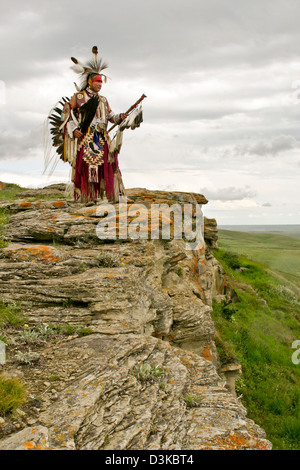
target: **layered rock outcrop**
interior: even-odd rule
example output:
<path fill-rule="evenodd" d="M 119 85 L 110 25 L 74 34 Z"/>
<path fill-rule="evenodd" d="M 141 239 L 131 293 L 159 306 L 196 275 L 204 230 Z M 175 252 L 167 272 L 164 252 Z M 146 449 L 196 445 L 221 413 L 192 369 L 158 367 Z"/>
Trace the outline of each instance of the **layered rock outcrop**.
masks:
<path fill-rule="evenodd" d="M 211 315 L 213 298 L 222 299 L 231 292 L 225 273 L 213 256 L 212 250 L 217 243 L 217 228 L 215 220 L 204 220 L 204 243 L 189 244 L 189 232 L 180 238 L 175 236 L 176 213 L 190 212 L 195 227 L 196 208 L 207 203 L 205 197 L 196 194 L 128 189 L 126 204 L 112 206 L 104 203 L 89 207 L 65 199 L 33 202 L 22 200 L 2 204 L 12 213 L 5 235 L 11 242 L 1 251 L 0 266 L 1 277 L 0 296 L 4 302 L 19 302 L 30 326 L 67 324 L 88 327 L 91 334 L 84 337 L 73 337 L 43 350 L 42 359 L 29 368 L 18 369 L 34 392 L 46 390 L 44 404 L 36 415 L 33 424 L 0 440 L 0 449 L 29 448 L 68 449 L 269 449 L 271 445 L 260 428 L 247 417 L 246 411 L 240 402 L 225 386 L 214 341 L 215 331 Z M 157 205 L 173 206 L 174 212 L 166 212 L 154 220 L 162 227 L 168 225 L 171 237 L 165 239 L 153 238 L 153 217 L 157 215 Z M 47 395 L 47 376 L 60 373 L 60 380 L 55 385 L 55 393 Z M 124 213 L 131 228 L 131 236 L 124 237 Z M 12 359 L 2 368 L 11 374 L 16 366 Z"/>

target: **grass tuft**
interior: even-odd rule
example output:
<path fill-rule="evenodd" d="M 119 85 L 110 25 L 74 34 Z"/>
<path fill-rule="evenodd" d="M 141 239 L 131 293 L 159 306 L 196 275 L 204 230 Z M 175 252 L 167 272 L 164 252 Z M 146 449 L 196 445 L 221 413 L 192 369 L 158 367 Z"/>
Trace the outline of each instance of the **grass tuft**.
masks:
<path fill-rule="evenodd" d="M 25 318 L 24 316 L 20 314 L 20 307 L 18 304 L 14 303 L 8 304 L 0 300 L 0 327 L 2 328 L 8 326 L 8 325 L 15 326 L 23 325 L 25 322 Z"/>
<path fill-rule="evenodd" d="M 10 413 L 12 413 L 18 408 L 25 402 L 27 397 L 26 393 L 25 388 L 21 382 L 16 378 L 8 378 L 4 376 L 0 376 L 0 415 L 5 416 Z"/>

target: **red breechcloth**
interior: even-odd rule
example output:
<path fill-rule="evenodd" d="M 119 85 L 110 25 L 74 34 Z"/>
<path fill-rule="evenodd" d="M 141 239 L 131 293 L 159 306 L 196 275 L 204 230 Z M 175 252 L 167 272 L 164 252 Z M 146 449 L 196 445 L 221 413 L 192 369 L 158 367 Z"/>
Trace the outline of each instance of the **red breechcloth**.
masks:
<path fill-rule="evenodd" d="M 89 181 L 89 166 L 83 159 L 84 147 L 81 148 L 77 155 L 74 182 L 74 187 L 80 190 L 82 200 L 88 201 L 97 199 L 97 197 L 103 197 L 103 190 L 105 190 L 105 194 L 108 200 L 112 200 L 115 194 L 114 181 L 114 175 L 115 171 L 119 170 L 118 159 L 118 154 L 114 153 L 114 163 L 108 163 L 108 145 L 106 140 L 104 146 L 103 164 L 99 165 L 96 171 L 98 171 L 98 181 L 97 183 Z M 73 199 L 78 200 L 80 196 L 75 190 Z"/>

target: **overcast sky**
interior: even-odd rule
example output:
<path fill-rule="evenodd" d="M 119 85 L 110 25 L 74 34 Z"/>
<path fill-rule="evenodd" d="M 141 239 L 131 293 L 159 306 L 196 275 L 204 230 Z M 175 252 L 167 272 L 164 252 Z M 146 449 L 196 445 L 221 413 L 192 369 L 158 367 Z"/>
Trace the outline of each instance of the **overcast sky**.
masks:
<path fill-rule="evenodd" d="M 204 209 L 205 216 L 216 218 L 219 225 L 242 224 L 300 224 L 299 176 L 300 170 L 300 0 L 172 0 L 84 0 L 15 0 L 11 2 L 0 0 L 1 9 L 0 28 L 1 67 L 0 76 L 0 181 L 13 182 L 30 187 L 44 186 L 56 182 L 66 182 L 69 178 L 69 166 L 60 162 L 51 178 L 44 175 L 43 130 L 46 117 L 53 105 L 63 96 L 72 96 L 78 76 L 71 70 L 71 55 L 83 61 L 90 59 L 92 46 L 97 45 L 101 56 L 109 63 L 108 75 L 111 79 L 103 87 L 101 93 L 106 96 L 115 113 L 124 111 L 144 93 L 148 96 L 143 103 L 144 121 L 139 129 L 125 131 L 119 162 L 126 187 L 195 192 L 204 194 L 210 202 Z"/>

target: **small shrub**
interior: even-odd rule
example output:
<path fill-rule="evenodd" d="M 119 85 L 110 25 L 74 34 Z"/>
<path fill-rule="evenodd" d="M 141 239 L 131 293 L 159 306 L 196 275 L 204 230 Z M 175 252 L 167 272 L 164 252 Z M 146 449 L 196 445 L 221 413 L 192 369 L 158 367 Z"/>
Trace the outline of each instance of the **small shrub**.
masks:
<path fill-rule="evenodd" d="M 72 299 L 68 298 L 66 299 L 64 299 L 60 302 L 62 302 L 62 306 L 63 308 L 67 308 L 73 306 L 73 302 Z"/>
<path fill-rule="evenodd" d="M 78 335 L 81 336 L 86 336 L 92 334 L 93 334 L 93 330 L 90 328 L 81 328 L 77 330 Z"/>
<path fill-rule="evenodd" d="M 9 245 L 9 242 L 4 239 L 3 236 L 3 232 L 2 235 L 0 231 L 0 249 L 5 248 Z"/>
<path fill-rule="evenodd" d="M 177 270 L 177 275 L 180 277 L 184 276 L 183 275 L 183 269 L 180 265 Z"/>
<path fill-rule="evenodd" d="M 238 255 L 234 253 L 230 252 L 223 252 L 222 254 L 222 258 L 228 266 L 232 269 L 236 270 L 240 268 L 241 268 L 242 264 Z"/>
<path fill-rule="evenodd" d="M 269 286 L 269 290 L 268 288 L 270 295 L 275 294 L 281 297 L 287 302 L 294 306 L 300 305 L 300 303 L 299 299 L 292 290 L 287 287 L 287 286 L 282 285 L 279 285 L 275 286 Z"/>
<path fill-rule="evenodd" d="M 37 327 L 37 331 L 38 331 L 40 335 L 46 339 L 47 339 L 55 335 L 55 329 L 51 326 L 46 324 L 42 324 Z"/>
<path fill-rule="evenodd" d="M 0 209 L 0 249 L 5 247 L 8 246 L 9 242 L 5 240 L 4 241 L 3 234 L 4 236 L 5 226 L 8 224 L 9 220 L 9 216 L 5 209 Z"/>
<path fill-rule="evenodd" d="M 35 344 L 43 342 L 38 331 L 32 330 L 23 330 L 19 335 L 19 341 L 26 344 Z"/>
<path fill-rule="evenodd" d="M 241 396 L 246 391 L 247 393 L 247 384 L 245 382 L 244 378 L 241 376 L 239 376 L 236 381 L 235 384 L 235 386 L 236 394 Z"/>
<path fill-rule="evenodd" d="M 49 377 L 49 381 L 51 382 L 58 381 L 60 380 L 60 376 L 58 375 L 54 375 L 56 374 L 52 375 Z"/>
<path fill-rule="evenodd" d="M 65 335 L 67 336 L 70 335 L 74 334 L 76 331 L 76 327 L 73 326 L 68 324 L 62 324 L 64 325 L 59 325 L 55 326 L 55 330 L 56 330 L 58 334 Z"/>
<path fill-rule="evenodd" d="M 148 379 L 150 375 L 151 367 L 149 363 L 142 363 L 141 365 L 137 366 L 135 366 L 134 371 L 135 374 L 138 380 L 143 381 L 144 381 Z"/>
<path fill-rule="evenodd" d="M 143 382 L 148 380 L 149 381 L 162 377 L 166 374 L 164 370 L 160 367 L 158 366 L 154 366 L 146 362 L 134 367 L 134 374 L 136 375 L 137 379 Z"/>
<path fill-rule="evenodd" d="M 187 407 L 199 407 L 203 399 L 200 395 L 193 394 L 191 395 L 183 395 L 182 398 L 184 401 Z"/>
<path fill-rule="evenodd" d="M 114 254 L 105 252 L 101 252 L 100 254 L 99 252 L 98 259 L 99 265 L 105 267 L 119 267 L 121 263 L 120 264 L 120 260 L 118 256 Z"/>
<path fill-rule="evenodd" d="M 25 402 L 26 398 L 26 392 L 24 387 L 18 379 L 14 378 L 7 378 L 1 375 L 0 380 L 0 415 L 4 416 L 15 411 L 15 410 Z"/>
<path fill-rule="evenodd" d="M 215 339 L 215 343 L 217 350 L 221 366 L 223 366 L 229 363 L 235 362 L 237 359 L 235 355 L 232 351 L 230 345 L 222 340 L 218 335 Z"/>
<path fill-rule="evenodd" d="M 65 323 L 67 324 L 58 325 L 54 327 L 53 327 L 52 331 L 56 331 L 58 334 L 67 336 L 75 334 L 77 334 L 80 336 L 84 336 L 89 335 L 93 333 L 93 331 L 91 328 L 79 326 L 73 326 L 69 324 Z"/>
<path fill-rule="evenodd" d="M 81 263 L 78 267 L 78 271 L 81 272 L 85 272 L 87 268 L 85 264 L 83 263 Z"/>
<path fill-rule="evenodd" d="M 164 382 L 160 382 L 159 387 L 162 390 L 167 393 L 169 393 L 171 390 L 171 385 L 167 384 Z"/>
<path fill-rule="evenodd" d="M 20 307 L 15 303 L 7 304 L 2 301 L 0 301 L 0 327 L 4 327 L 9 325 L 13 326 L 17 326 L 21 325 L 25 323 L 25 317 L 20 314 Z"/>
<path fill-rule="evenodd" d="M 158 378 L 159 378 L 165 375 L 166 374 L 164 370 L 161 367 L 157 366 L 151 366 L 151 368 L 150 372 L 153 377 Z"/>
<path fill-rule="evenodd" d="M 31 365 L 35 362 L 40 358 L 40 354 L 36 352 L 30 351 L 25 352 L 19 351 L 17 351 L 17 352 L 15 355 L 16 360 L 20 363 L 26 365 Z"/>
<path fill-rule="evenodd" d="M 214 301 L 214 308 L 219 311 L 222 316 L 227 320 L 232 321 L 233 319 L 233 315 L 237 312 L 239 308 L 236 304 L 231 301 L 225 301 L 223 300 L 220 304 L 216 304 Z"/>

